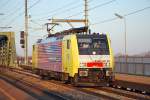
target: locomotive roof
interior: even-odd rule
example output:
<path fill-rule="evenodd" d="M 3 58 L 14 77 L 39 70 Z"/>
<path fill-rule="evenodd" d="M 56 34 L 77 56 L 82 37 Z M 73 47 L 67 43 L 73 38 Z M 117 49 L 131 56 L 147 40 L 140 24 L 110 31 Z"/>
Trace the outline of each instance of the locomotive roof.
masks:
<path fill-rule="evenodd" d="M 40 39 L 36 42 L 39 43 L 46 43 L 47 41 L 51 41 L 51 42 L 55 41 L 59 41 L 66 35 L 72 34 L 76 34 L 77 37 L 86 37 L 97 38 L 95 37 L 101 38 L 105 38 L 106 36 L 106 34 L 102 34 L 96 33 L 88 34 L 84 33 L 88 31 L 86 30 L 89 28 L 85 27 L 81 27 L 79 28 L 71 28 L 71 29 L 60 32 L 58 32 L 54 34 L 49 34 L 47 38 L 43 39 Z"/>
<path fill-rule="evenodd" d="M 86 33 L 88 31 L 88 27 L 80 27 L 78 28 L 73 28 L 59 32 L 58 32 L 54 34 L 49 34 L 47 38 L 51 37 L 55 37 L 67 35 L 72 34 L 80 35 L 85 35 L 84 33 Z M 95 33 L 94 33 L 92 34 L 86 34 L 87 35 L 101 35 L 98 33 L 99 34 Z M 82 34 L 82 33 L 83 33 L 83 34 Z"/>
<path fill-rule="evenodd" d="M 87 32 L 88 28 L 89 27 L 80 27 L 78 28 L 73 28 L 59 32 L 58 32 L 54 34 L 49 34 L 48 37 L 54 37 L 60 35 L 64 35 L 73 34 L 77 33 L 75 34 Z"/>

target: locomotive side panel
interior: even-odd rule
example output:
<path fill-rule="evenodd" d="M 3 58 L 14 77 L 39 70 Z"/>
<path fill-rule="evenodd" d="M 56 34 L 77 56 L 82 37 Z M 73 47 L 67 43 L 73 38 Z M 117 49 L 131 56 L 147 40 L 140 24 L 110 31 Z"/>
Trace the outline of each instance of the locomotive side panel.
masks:
<path fill-rule="evenodd" d="M 80 67 L 79 64 L 79 54 L 77 41 L 77 37 L 75 35 L 74 37 L 73 35 L 71 44 L 72 48 L 71 50 L 72 56 L 73 70 L 73 72 L 71 76 L 74 77 L 76 76 L 74 75 L 78 73 L 78 68 Z"/>
<path fill-rule="evenodd" d="M 38 53 L 37 60 L 38 58 L 37 63 L 37 68 L 40 69 L 52 71 L 61 72 L 63 71 L 62 66 L 62 45 L 61 41 L 57 42 L 50 42 L 48 43 L 38 44 L 38 51 L 37 51 Z"/>
<path fill-rule="evenodd" d="M 108 47 L 109 45 L 110 58 L 110 69 L 111 67 L 114 71 L 114 65 L 115 67 L 114 62 L 114 57 L 111 45 L 111 43 L 109 35 L 107 33 L 106 37 L 107 35 Z"/>

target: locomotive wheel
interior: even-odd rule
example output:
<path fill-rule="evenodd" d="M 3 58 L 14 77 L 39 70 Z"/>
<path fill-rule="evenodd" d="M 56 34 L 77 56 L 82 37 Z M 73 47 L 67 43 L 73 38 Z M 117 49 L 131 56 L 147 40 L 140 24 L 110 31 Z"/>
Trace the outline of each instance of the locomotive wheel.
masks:
<path fill-rule="evenodd" d="M 71 84 L 77 86 L 78 80 L 78 75 L 76 73 L 73 78 L 72 76 L 71 79 Z"/>

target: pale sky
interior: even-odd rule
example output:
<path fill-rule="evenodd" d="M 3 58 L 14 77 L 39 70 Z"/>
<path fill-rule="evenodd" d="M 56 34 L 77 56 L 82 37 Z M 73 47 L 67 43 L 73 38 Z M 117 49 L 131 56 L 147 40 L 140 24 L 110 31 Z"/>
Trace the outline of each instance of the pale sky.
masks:
<path fill-rule="evenodd" d="M 117 13 L 121 15 L 126 19 L 126 23 L 127 45 L 127 53 L 132 55 L 145 52 L 150 51 L 150 0 L 88 0 L 89 17 L 90 25 L 92 32 L 97 32 L 109 33 L 111 40 L 113 50 L 115 54 L 120 53 L 124 53 L 124 34 L 125 30 L 124 25 L 124 19 L 120 19 L 115 16 L 114 13 Z M 32 53 L 32 46 L 36 41 L 37 39 L 42 38 L 46 34 L 47 34 L 45 25 L 44 24 L 50 21 L 46 20 L 52 18 L 72 18 L 79 19 L 84 18 L 84 12 L 83 14 L 84 6 L 84 0 L 28 0 L 28 7 L 29 7 L 28 11 L 30 16 L 29 23 L 29 55 L 33 54 Z M 5 26 L 12 27 L 11 29 L 0 29 L 0 31 L 15 31 L 17 55 L 24 55 L 23 53 L 23 49 L 21 48 L 19 43 L 20 39 L 20 31 L 24 30 L 24 1 L 26 0 L 0 0 L 0 28 L 1 27 Z M 61 30 L 71 28 L 66 24 L 62 24 L 56 28 L 55 27 L 55 31 L 59 31 Z M 75 24 L 75 26 L 79 26 L 79 24 Z"/>

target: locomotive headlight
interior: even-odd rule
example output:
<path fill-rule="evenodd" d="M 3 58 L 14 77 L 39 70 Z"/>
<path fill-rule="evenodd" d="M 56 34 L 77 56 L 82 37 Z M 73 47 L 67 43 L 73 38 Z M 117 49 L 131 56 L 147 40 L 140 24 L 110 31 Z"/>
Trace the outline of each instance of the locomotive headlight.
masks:
<path fill-rule="evenodd" d="M 109 67 L 110 63 L 109 65 L 109 62 L 105 62 L 104 65 L 105 67 Z"/>
<path fill-rule="evenodd" d="M 88 76 L 88 70 L 79 70 L 79 76 Z"/>
<path fill-rule="evenodd" d="M 107 67 L 110 67 L 110 63 L 108 61 L 106 64 Z"/>
<path fill-rule="evenodd" d="M 109 71 L 106 71 L 106 76 L 110 76 L 109 73 Z"/>
<path fill-rule="evenodd" d="M 112 71 L 111 70 L 107 70 L 106 72 L 106 76 L 112 76 Z"/>
<path fill-rule="evenodd" d="M 110 61 L 108 60 L 107 59 L 104 63 L 105 67 L 110 67 Z"/>
<path fill-rule="evenodd" d="M 97 53 L 94 51 L 91 53 L 94 55 Z"/>

